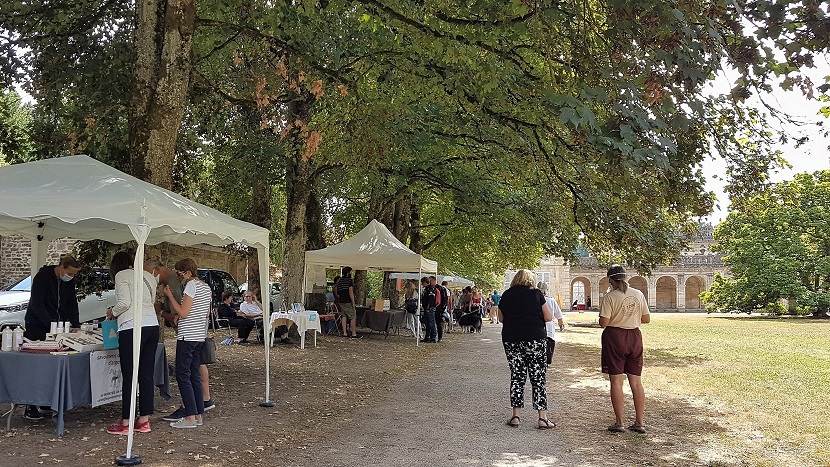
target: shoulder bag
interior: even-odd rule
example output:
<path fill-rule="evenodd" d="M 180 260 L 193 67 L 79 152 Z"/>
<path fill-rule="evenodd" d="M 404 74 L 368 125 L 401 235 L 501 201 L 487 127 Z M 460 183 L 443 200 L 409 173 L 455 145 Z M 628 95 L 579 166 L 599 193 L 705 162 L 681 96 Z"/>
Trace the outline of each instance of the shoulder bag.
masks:
<path fill-rule="evenodd" d="M 201 350 L 201 364 L 212 364 L 217 362 L 217 348 L 214 336 L 206 336 L 206 337 Z M 205 323 L 206 329 L 210 328 L 209 324 L 213 314 L 213 309 L 211 306 L 211 310 L 208 314 L 208 319 Z"/>

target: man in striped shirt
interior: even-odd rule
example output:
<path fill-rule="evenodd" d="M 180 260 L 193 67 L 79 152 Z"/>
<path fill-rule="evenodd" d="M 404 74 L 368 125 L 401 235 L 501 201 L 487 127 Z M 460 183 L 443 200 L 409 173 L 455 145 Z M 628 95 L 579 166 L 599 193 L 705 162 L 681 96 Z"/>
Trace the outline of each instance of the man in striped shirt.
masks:
<path fill-rule="evenodd" d="M 351 275 L 352 267 L 344 267 L 342 271 L 342 276 L 337 283 L 337 295 L 342 313 L 341 324 L 343 335 L 352 338 L 358 338 L 356 331 L 356 314 L 353 281 Z M 347 333 L 347 319 L 351 320 L 350 328 L 351 334 Z"/>

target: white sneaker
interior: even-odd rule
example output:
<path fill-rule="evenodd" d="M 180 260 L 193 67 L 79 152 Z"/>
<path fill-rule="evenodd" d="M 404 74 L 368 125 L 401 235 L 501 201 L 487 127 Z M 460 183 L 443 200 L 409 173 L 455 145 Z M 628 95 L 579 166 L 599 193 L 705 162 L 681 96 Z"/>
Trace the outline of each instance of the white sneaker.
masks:
<path fill-rule="evenodd" d="M 203 424 L 204 415 L 196 419 L 197 426 L 202 426 Z"/>
<path fill-rule="evenodd" d="M 180 419 L 180 420 L 170 423 L 170 426 L 174 428 L 197 428 L 198 424 L 198 421 L 189 421 L 185 418 Z"/>

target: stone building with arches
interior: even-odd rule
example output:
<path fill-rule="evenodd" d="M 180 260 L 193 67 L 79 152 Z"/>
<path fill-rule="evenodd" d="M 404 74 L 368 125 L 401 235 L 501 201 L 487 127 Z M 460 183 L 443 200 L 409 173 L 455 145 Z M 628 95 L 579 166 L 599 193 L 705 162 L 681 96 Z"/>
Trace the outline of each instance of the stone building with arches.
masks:
<path fill-rule="evenodd" d="M 713 253 L 710 248 L 713 241 L 713 227 L 709 224 L 701 224 L 698 233 L 690 243 L 688 250 L 682 253 L 678 261 L 671 265 L 662 265 L 653 269 L 650 275 L 644 275 L 633 269 L 628 269 L 629 285 L 643 292 L 651 309 L 655 311 L 702 312 L 706 310 L 699 295 L 712 285 L 716 273 L 725 271 L 720 254 Z M 535 270 L 537 280 L 549 283 L 551 287 L 551 296 L 557 299 L 564 310 L 574 307 L 578 309 L 597 309 L 609 286 L 604 265 L 600 265 L 595 258 L 586 255 L 573 264 L 568 264 L 561 257 L 545 258 Z M 505 288 L 508 287 L 516 271 L 506 271 L 505 276 Z"/>

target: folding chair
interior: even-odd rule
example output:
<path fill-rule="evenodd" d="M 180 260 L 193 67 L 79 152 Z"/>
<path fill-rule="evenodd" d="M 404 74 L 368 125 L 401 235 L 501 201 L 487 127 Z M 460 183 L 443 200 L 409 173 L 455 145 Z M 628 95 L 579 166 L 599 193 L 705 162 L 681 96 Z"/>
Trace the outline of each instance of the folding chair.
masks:
<path fill-rule="evenodd" d="M 235 341 L 231 333 L 230 320 L 227 318 L 222 318 L 218 316 L 218 309 L 215 307 L 211 309 L 211 317 L 210 322 L 213 329 L 215 331 L 218 329 L 225 328 L 227 331 L 227 337 L 221 341 L 221 344 L 228 345 L 232 344 Z"/>
<path fill-rule="evenodd" d="M 324 324 L 325 328 L 323 329 L 323 333 L 327 335 L 331 334 L 333 332 L 337 332 L 336 330 L 339 326 L 338 322 L 341 316 L 337 312 L 337 308 L 334 304 L 334 302 L 326 302 L 326 312 L 319 316 L 323 322 L 319 324 Z"/>

